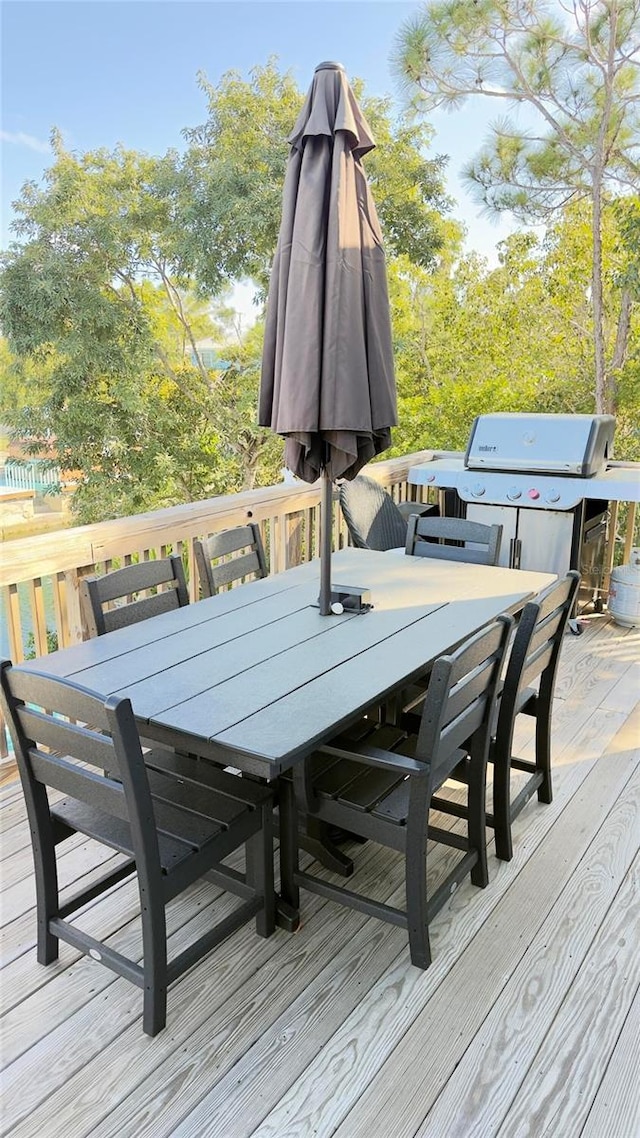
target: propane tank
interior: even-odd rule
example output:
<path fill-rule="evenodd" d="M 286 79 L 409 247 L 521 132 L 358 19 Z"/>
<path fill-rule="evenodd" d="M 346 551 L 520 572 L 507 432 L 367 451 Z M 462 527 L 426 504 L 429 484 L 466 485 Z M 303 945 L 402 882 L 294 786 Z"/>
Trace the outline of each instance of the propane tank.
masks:
<path fill-rule="evenodd" d="M 640 548 L 636 547 L 631 550 L 630 563 L 611 570 L 608 604 L 608 610 L 616 623 L 626 627 L 640 627 Z"/>

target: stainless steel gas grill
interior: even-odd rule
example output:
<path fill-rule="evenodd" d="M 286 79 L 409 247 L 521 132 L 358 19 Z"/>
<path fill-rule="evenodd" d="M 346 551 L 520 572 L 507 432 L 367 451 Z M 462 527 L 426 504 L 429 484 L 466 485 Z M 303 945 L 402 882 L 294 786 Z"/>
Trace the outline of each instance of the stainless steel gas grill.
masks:
<path fill-rule="evenodd" d="M 500 563 L 511 567 L 565 574 L 571 567 L 581 570 L 584 591 L 598 602 L 602 584 L 610 501 L 640 501 L 640 478 L 636 468 L 612 461 L 615 420 L 613 416 L 518 414 L 503 413 L 478 416 L 474 422 L 464 458 L 439 458 L 410 469 L 409 482 L 438 488 L 442 493 L 442 512 L 461 515 L 490 524 L 499 523 L 504 527 Z"/>

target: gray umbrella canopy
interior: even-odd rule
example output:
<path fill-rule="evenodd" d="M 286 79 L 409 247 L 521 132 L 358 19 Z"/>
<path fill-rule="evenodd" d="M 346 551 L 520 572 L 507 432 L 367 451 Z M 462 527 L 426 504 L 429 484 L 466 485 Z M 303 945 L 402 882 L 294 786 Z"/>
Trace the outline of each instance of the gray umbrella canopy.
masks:
<path fill-rule="evenodd" d="M 397 420 L 390 319 L 385 263 L 379 221 L 360 158 L 376 145 L 340 64 L 323 62 L 316 69 L 311 87 L 289 140 L 291 147 L 284 186 L 282 220 L 269 288 L 258 422 L 285 437 L 285 465 L 304 481 L 313 482 L 323 473 L 330 479 L 353 478 L 368 461 L 391 445 L 391 428 Z"/>

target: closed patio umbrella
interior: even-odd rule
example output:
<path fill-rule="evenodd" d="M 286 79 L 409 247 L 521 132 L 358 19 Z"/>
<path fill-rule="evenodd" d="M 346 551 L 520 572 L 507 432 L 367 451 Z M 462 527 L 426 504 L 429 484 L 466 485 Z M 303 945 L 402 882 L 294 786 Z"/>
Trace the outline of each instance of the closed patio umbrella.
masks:
<path fill-rule="evenodd" d="M 285 465 L 308 483 L 322 476 L 320 611 L 329 614 L 331 601 L 330 567 L 332 479 L 355 477 L 362 466 L 391 445 L 391 428 L 397 421 L 390 320 L 384 255 L 379 222 L 360 158 L 376 145 L 340 63 L 322 62 L 315 70 L 313 82 L 289 140 L 291 146 L 284 185 L 281 227 L 271 275 L 266 320 L 258 422 L 285 437 Z"/>

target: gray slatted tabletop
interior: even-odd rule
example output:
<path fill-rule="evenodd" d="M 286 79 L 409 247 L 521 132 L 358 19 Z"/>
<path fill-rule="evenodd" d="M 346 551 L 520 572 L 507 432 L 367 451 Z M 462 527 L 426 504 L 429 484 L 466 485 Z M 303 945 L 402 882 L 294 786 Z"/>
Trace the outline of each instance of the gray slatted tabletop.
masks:
<path fill-rule="evenodd" d="M 273 778 L 376 701 L 407 684 L 437 657 L 503 611 L 515 611 L 554 579 L 553 575 L 404 556 L 349 548 L 333 555 L 332 582 L 369 588 L 374 608 L 370 613 L 321 617 L 317 608 L 319 562 L 313 562 L 21 665 L 25 669 L 65 676 L 106 696 L 116 693 L 130 697 L 143 735 L 228 762 L 249 774 Z"/>

